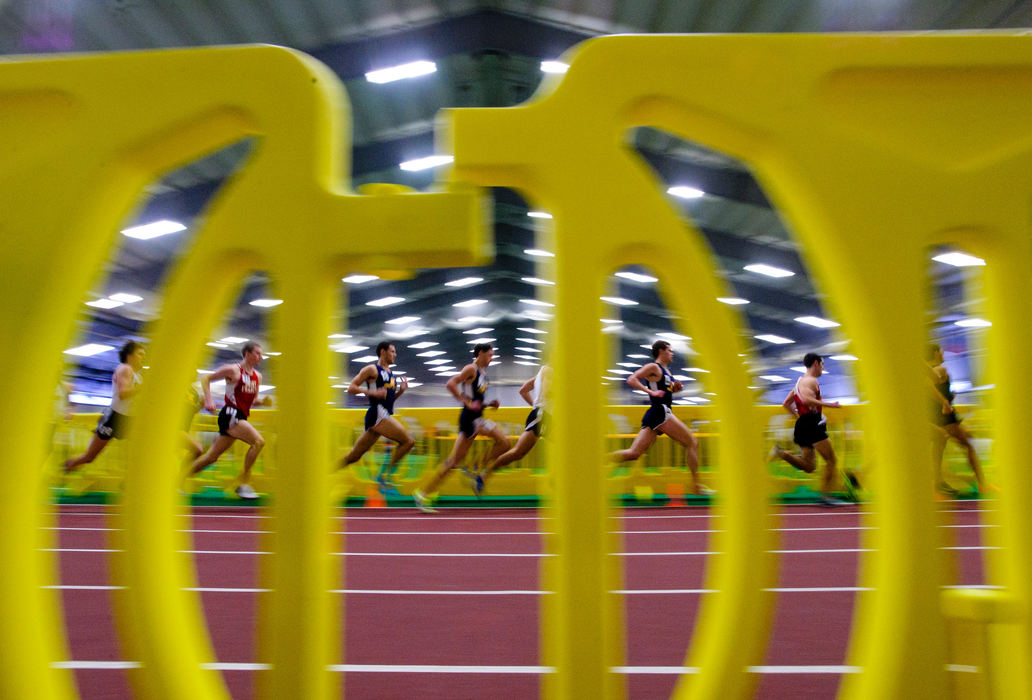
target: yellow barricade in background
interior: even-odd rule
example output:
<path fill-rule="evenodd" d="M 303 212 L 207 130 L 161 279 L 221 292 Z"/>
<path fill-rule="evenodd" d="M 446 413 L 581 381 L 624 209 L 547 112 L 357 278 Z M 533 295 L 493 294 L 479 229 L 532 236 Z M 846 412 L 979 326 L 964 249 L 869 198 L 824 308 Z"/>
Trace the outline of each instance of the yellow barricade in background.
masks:
<path fill-rule="evenodd" d="M 0 66 L 0 202 L 4 211 L 1 289 L 0 336 L 21 341 L 0 348 L 11 381 L 0 404 L 3 425 L 18 425 L 0 480 L 6 514 L 0 562 L 0 697 L 74 698 L 70 676 L 50 665 L 63 657 L 50 558 L 43 554 L 47 506 L 39 475 L 49 404 L 68 330 L 121 222 L 146 184 L 162 172 L 246 136 L 260 137 L 248 163 L 211 204 L 192 250 L 172 276 L 148 358 L 153 368 L 138 402 L 139 424 L 129 446 L 124 486 L 121 627 L 127 653 L 143 664 L 131 677 L 140 696 L 151 698 L 226 698 L 204 632 L 176 526 L 176 442 L 179 407 L 162 401 L 163 388 L 189 385 L 205 338 L 245 273 L 268 269 L 285 301 L 271 339 L 290 359 L 280 378 L 275 498 L 264 586 L 274 590 L 260 611 L 261 698 L 330 698 L 340 693 L 327 667 L 339 659 L 329 541 L 331 444 L 326 416 L 327 337 L 341 271 L 474 264 L 490 253 L 480 199 L 461 182 L 518 188 L 555 214 L 557 297 L 553 354 L 555 397 L 547 460 L 554 465 L 555 563 L 546 576 L 554 590 L 543 618 L 545 662 L 557 668 L 544 687 L 551 697 L 622 697 L 622 657 L 618 557 L 611 557 L 609 489 L 602 471 L 605 417 L 599 381 L 606 349 L 597 324 L 606 276 L 621 264 L 648 264 L 707 362 L 721 436 L 718 458 L 724 522 L 707 589 L 687 663 L 699 671 L 678 684 L 678 698 L 741 698 L 753 691 L 748 665 L 762 663 L 770 617 L 771 542 L 762 412 L 753 406 L 735 312 L 714 300 L 724 292 L 701 237 L 678 222 L 648 168 L 624 145 L 623 134 L 633 126 L 655 126 L 748 161 L 801 238 L 807 259 L 851 336 L 869 405 L 863 451 L 880 465 L 910 465 L 893 471 L 893 488 L 880 488 L 863 574 L 872 591 L 860 601 L 851 658 L 864 671 L 845 680 L 843 698 L 940 698 L 947 693 L 945 621 L 934 514 L 927 493 L 927 444 L 899 426 L 910 402 L 923 407 L 923 253 L 927 244 L 955 240 L 987 260 L 986 286 L 991 320 L 989 371 L 995 386 L 994 460 L 1001 486 L 999 545 L 989 577 L 1005 589 L 982 600 L 946 598 L 946 613 L 981 620 L 1008 655 L 994 681 L 1000 697 L 1030 697 L 1032 514 L 1017 501 L 1028 425 L 1022 402 L 1031 370 L 1012 356 L 1032 339 L 1026 319 L 1032 264 L 1028 217 L 1032 45 L 1022 35 L 610 37 L 587 42 L 572 52 L 570 70 L 524 107 L 446 113 L 445 151 L 455 154 L 454 186 L 421 196 L 383 187 L 361 198 L 347 191 L 346 101 L 328 69 L 293 51 L 261 47 L 10 61 Z"/>

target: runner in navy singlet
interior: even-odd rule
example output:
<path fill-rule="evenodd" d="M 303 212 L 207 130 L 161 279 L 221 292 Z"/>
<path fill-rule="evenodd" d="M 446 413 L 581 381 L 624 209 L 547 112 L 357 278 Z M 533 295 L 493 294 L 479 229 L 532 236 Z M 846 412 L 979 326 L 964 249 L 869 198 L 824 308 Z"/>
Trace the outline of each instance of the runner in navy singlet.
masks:
<path fill-rule="evenodd" d="M 510 447 L 509 440 L 496 424 L 482 417 L 485 407 L 498 408 L 498 399 L 485 403 L 485 395 L 488 384 L 486 370 L 494 355 L 493 345 L 479 342 L 473 349 L 474 361 L 464 367 L 462 371 L 449 379 L 445 387 L 463 406 L 459 416 L 459 429 L 452 453 L 441 465 L 424 488 L 415 490 L 413 496 L 417 506 L 424 512 L 436 512 L 430 506 L 429 494 L 434 494 L 449 472 L 463 461 L 477 434 L 489 436 L 495 441 L 482 463 L 490 463 Z"/>
<path fill-rule="evenodd" d="M 210 465 L 238 439 L 250 446 L 245 456 L 243 468 L 235 492 L 240 498 L 253 499 L 259 498 L 249 483 L 252 466 L 266 443 L 261 435 L 248 420 L 251 407 L 259 393 L 261 374 L 254 368 L 263 360 L 262 347 L 256 343 L 250 342 L 242 347 L 242 362 L 223 365 L 212 374 L 202 376 L 201 382 L 204 398 L 204 408 L 214 414 L 215 406 L 210 389 L 211 382 L 224 379 L 226 383 L 225 403 L 218 415 L 219 434 L 210 448 L 193 462 L 187 477 L 198 473 Z"/>
<path fill-rule="evenodd" d="M 365 417 L 365 430 L 348 454 L 339 461 L 339 469 L 358 461 L 382 436 L 397 443 L 388 465 L 382 472 L 379 479 L 381 486 L 390 486 L 389 478 L 397 464 L 414 446 L 414 440 L 404 427 L 393 415 L 395 401 L 408 389 L 404 377 L 396 377 L 390 368 L 396 360 L 396 350 L 393 344 L 385 341 L 379 343 L 376 349 L 378 357 L 377 363 L 365 366 L 352 380 L 347 390 L 350 395 L 366 394 L 370 404 Z"/>
<path fill-rule="evenodd" d="M 649 396 L 651 405 L 643 417 L 640 430 L 629 448 L 612 453 L 610 457 L 613 462 L 636 461 L 650 448 L 659 435 L 666 434 L 685 448 L 686 463 L 691 473 L 690 493 L 697 495 L 713 495 L 713 491 L 698 481 L 698 442 L 687 426 L 672 413 L 672 395 L 682 389 L 682 384 L 674 379 L 668 368 L 674 357 L 674 352 L 669 342 L 660 340 L 652 345 L 652 355 L 655 361 L 647 364 L 628 377 L 627 382 L 632 388 L 645 392 Z"/>

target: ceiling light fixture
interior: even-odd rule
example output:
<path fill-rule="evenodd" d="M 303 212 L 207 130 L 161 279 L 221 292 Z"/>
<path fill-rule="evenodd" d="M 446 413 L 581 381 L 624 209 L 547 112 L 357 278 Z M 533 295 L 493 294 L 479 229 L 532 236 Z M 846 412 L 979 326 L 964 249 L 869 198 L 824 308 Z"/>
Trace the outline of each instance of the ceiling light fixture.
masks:
<path fill-rule="evenodd" d="M 744 266 L 744 270 L 770 277 L 777 278 L 795 276 L 794 272 L 788 270 L 765 264 L 752 264 Z"/>
<path fill-rule="evenodd" d="M 528 255 L 539 257 L 555 257 L 554 253 L 540 249 L 533 248 L 529 249 L 524 249 L 524 253 Z"/>
<path fill-rule="evenodd" d="M 621 271 L 615 273 L 615 276 L 625 279 L 642 283 L 654 283 L 659 281 L 658 278 L 648 275 L 631 272 Z"/>
<path fill-rule="evenodd" d="M 552 307 L 555 305 L 552 303 L 543 301 L 535 299 L 519 299 L 520 303 L 529 304 L 527 305 L 542 307 Z"/>
<path fill-rule="evenodd" d="M 378 84 L 383 84 L 400 80 L 423 76 L 436 72 L 436 65 L 433 61 L 421 60 L 370 71 L 365 73 L 367 81 Z"/>
<path fill-rule="evenodd" d="M 398 165 L 403 170 L 412 172 L 425 170 L 452 163 L 454 159 L 451 155 L 432 155 L 424 157 L 405 161 Z"/>
<path fill-rule="evenodd" d="M 381 278 L 375 275 L 358 274 L 353 274 L 343 278 L 342 281 L 351 284 L 361 284 Z"/>
<path fill-rule="evenodd" d="M 569 65 L 560 61 L 554 60 L 546 60 L 541 62 L 540 69 L 542 72 L 554 74 L 565 74 L 569 68 Z"/>
<path fill-rule="evenodd" d="M 264 298 L 252 300 L 249 304 L 253 306 L 267 308 L 277 306 L 283 303 L 283 299 L 271 299 Z"/>
<path fill-rule="evenodd" d="M 130 227 L 121 231 L 122 235 L 140 240 L 148 240 L 154 238 L 179 232 L 185 230 L 187 227 L 181 223 L 169 220 L 159 220 L 154 222 Z"/>
<path fill-rule="evenodd" d="M 638 305 L 639 302 L 620 297 L 614 297 L 604 296 L 600 298 L 601 300 L 614 305 L 625 306 Z"/>
<path fill-rule="evenodd" d="M 526 327 L 518 327 L 517 330 L 533 334 L 546 334 L 547 332 L 539 329 Z"/>
<path fill-rule="evenodd" d="M 421 319 L 421 317 L 417 316 L 403 316 L 385 321 L 385 324 L 398 325 L 408 324 Z"/>
<path fill-rule="evenodd" d="M 435 346 L 439 344 L 438 342 L 428 341 L 424 341 L 419 343 L 408 345 L 409 349 L 422 349 Z"/>
<path fill-rule="evenodd" d="M 550 286 L 555 285 L 555 282 L 535 277 L 521 277 L 521 280 L 530 284 L 541 286 Z"/>
<path fill-rule="evenodd" d="M 716 301 L 729 305 L 739 305 L 750 304 L 749 300 L 743 298 L 735 297 L 718 297 Z"/>
<path fill-rule="evenodd" d="M 790 344 L 795 342 L 794 340 L 773 334 L 762 334 L 756 335 L 753 338 L 774 344 Z"/>
<path fill-rule="evenodd" d="M 454 287 L 464 287 L 484 281 L 482 277 L 465 277 L 459 279 L 453 280 L 445 283 L 445 286 Z"/>
<path fill-rule="evenodd" d="M 695 199 L 703 197 L 706 193 L 702 190 L 691 186 L 672 186 L 667 189 L 667 193 L 680 198 L 687 199 Z"/>
<path fill-rule="evenodd" d="M 466 308 L 478 306 L 482 305 L 487 303 L 487 300 L 481 299 L 471 299 L 452 304 L 453 307 L 462 308 Z"/>
<path fill-rule="evenodd" d="M 126 293 L 116 293 L 108 296 L 109 299 L 126 304 L 138 302 L 142 300 L 142 296 Z"/>
<path fill-rule="evenodd" d="M 957 251 L 947 252 L 933 257 L 932 260 L 953 266 L 959 267 L 976 266 L 983 266 L 987 264 L 983 259 Z"/>
<path fill-rule="evenodd" d="M 112 309 L 124 305 L 124 302 L 112 300 L 108 298 L 103 298 L 87 302 L 86 305 L 96 308 L 105 309 Z"/>
<path fill-rule="evenodd" d="M 398 304 L 404 302 L 406 298 L 391 296 L 389 296 L 366 302 L 366 305 L 377 307 L 384 307 Z"/>
<path fill-rule="evenodd" d="M 90 343 L 65 350 L 63 354 L 68 354 L 83 357 L 88 357 L 116 349 L 112 346 L 102 344 Z"/>
<path fill-rule="evenodd" d="M 820 328 L 831 328 L 840 326 L 840 323 L 814 316 L 801 316 L 794 319 L 796 322 Z"/>

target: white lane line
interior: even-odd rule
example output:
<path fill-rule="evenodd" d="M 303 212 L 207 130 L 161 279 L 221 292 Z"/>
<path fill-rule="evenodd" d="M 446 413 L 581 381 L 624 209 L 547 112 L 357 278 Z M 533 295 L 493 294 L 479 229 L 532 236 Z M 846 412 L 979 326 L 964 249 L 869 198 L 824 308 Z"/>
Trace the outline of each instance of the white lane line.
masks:
<path fill-rule="evenodd" d="M 534 665 L 438 665 L 392 664 L 334 664 L 327 667 L 329 671 L 347 673 L 463 674 L 484 674 L 538 675 L 555 673 L 555 667 Z M 862 667 L 841 665 L 802 665 L 798 666 L 751 666 L 747 668 L 749 673 L 772 675 L 803 674 L 808 675 L 860 673 Z M 698 673 L 698 667 L 676 666 L 617 666 L 609 669 L 613 673 L 624 675 L 677 675 Z M 76 661 L 52 662 L 52 668 L 79 670 L 126 670 L 140 668 L 139 662 L 115 661 Z M 228 671 L 262 671 L 271 669 L 270 664 L 218 662 L 201 664 L 205 670 Z M 975 667 L 950 666 L 947 670 L 968 671 Z"/>
<path fill-rule="evenodd" d="M 450 553 L 404 552 L 332 552 L 331 556 L 366 557 L 466 557 L 519 558 L 551 557 L 556 555 L 552 553 L 506 553 L 502 552 L 476 553 L 454 552 Z M 768 550 L 767 553 L 780 554 L 862 553 L 878 551 L 867 548 L 829 548 L 827 549 L 796 549 Z M 610 552 L 609 556 L 706 556 L 723 553 L 711 551 L 668 551 L 664 552 Z M 266 555 L 272 552 L 239 550 L 181 550 L 176 553 L 199 555 Z M 68 553 L 91 553 L 124 552 L 120 549 L 90 548 L 45 548 L 37 551 Z M 941 547 L 942 550 L 997 550 L 1002 548 L 994 546 L 970 546 L 966 547 Z"/>
<path fill-rule="evenodd" d="M 522 589 L 450 590 L 335 589 L 328 592 L 333 594 L 356 595 L 476 596 L 523 596 L 552 595 L 554 591 Z M 838 587 L 790 587 L 764 588 L 764 592 L 783 593 L 847 593 L 875 591 L 874 587 L 840 586 Z M 623 595 L 698 595 L 720 593 L 715 589 L 692 588 L 688 589 L 617 589 L 608 592 Z M 257 588 L 190 587 L 181 589 L 188 592 L 211 593 L 268 593 L 273 589 Z M 53 590 L 84 591 L 101 591 L 126 590 L 125 586 L 63 585 L 43 586 L 43 588 Z M 1002 586 L 984 585 L 952 585 L 941 587 L 945 589 L 974 590 L 1002 590 Z"/>

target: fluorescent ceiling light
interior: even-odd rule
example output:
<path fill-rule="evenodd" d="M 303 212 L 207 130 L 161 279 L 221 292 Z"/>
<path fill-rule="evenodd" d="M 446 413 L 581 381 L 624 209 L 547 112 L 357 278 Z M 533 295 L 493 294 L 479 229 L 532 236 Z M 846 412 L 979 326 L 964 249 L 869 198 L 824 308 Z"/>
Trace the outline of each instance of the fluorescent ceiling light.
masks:
<path fill-rule="evenodd" d="M 555 285 L 555 282 L 535 277 L 521 277 L 521 280 L 528 283 L 539 286 L 546 286 Z"/>
<path fill-rule="evenodd" d="M 87 306 L 103 309 L 112 309 L 124 305 L 124 302 L 112 300 L 108 298 L 103 298 L 92 301 L 86 303 Z"/>
<path fill-rule="evenodd" d="M 797 322 L 821 328 L 828 328 L 841 326 L 836 322 L 818 317 L 812 316 L 801 316 L 794 319 Z"/>
<path fill-rule="evenodd" d="M 502 364 L 502 361 L 498 359 L 493 359 L 491 363 L 490 362 L 488 366 L 490 367 Z"/>
<path fill-rule="evenodd" d="M 122 230 L 121 233 L 128 237 L 142 240 L 146 240 L 186 230 L 186 226 L 178 222 L 167 220 L 160 220 L 151 223 L 135 226 Z"/>
<path fill-rule="evenodd" d="M 515 346 L 515 350 L 522 352 L 541 353 L 541 349 L 531 347 Z"/>
<path fill-rule="evenodd" d="M 730 305 L 739 305 L 750 304 L 749 300 L 743 298 L 735 297 L 718 297 L 717 300 L 722 303 Z"/>
<path fill-rule="evenodd" d="M 335 333 L 336 334 L 331 334 L 327 337 L 330 339 L 345 339 L 350 338 L 353 336 L 347 334 L 343 334 Z"/>
<path fill-rule="evenodd" d="M 523 312 L 523 316 L 532 320 L 545 321 L 552 319 L 552 315 L 537 309 L 530 309 Z"/>
<path fill-rule="evenodd" d="M 856 361 L 859 359 L 855 356 L 850 354 L 841 354 L 839 355 L 833 355 L 829 358 L 838 361 Z"/>
<path fill-rule="evenodd" d="M 256 299 L 248 303 L 251 305 L 259 307 L 273 307 L 283 303 L 283 300 L 279 299 Z"/>
<path fill-rule="evenodd" d="M 527 216 L 532 218 L 551 219 L 554 217 L 550 213 L 542 211 L 528 211 Z"/>
<path fill-rule="evenodd" d="M 555 257 L 554 253 L 545 250 L 532 248 L 533 249 L 524 249 L 524 253 L 528 255 L 539 257 Z"/>
<path fill-rule="evenodd" d="M 519 299 L 520 303 L 522 303 L 534 306 L 545 307 L 553 307 L 554 304 L 547 302 L 539 300 L 533 299 Z"/>
<path fill-rule="evenodd" d="M 437 358 L 439 359 L 430 360 L 423 363 L 429 366 L 438 365 L 446 365 L 450 363 L 450 360 L 443 358 Z"/>
<path fill-rule="evenodd" d="M 706 193 L 702 190 L 691 186 L 673 186 L 668 188 L 667 193 L 680 198 L 689 199 L 694 199 L 703 197 Z"/>
<path fill-rule="evenodd" d="M 980 318 L 968 318 L 966 319 L 962 319 L 955 322 L 956 326 L 968 328 L 980 328 L 993 326 L 991 322 Z"/>
<path fill-rule="evenodd" d="M 466 341 L 469 344 L 492 343 L 496 341 L 496 338 L 481 337 Z"/>
<path fill-rule="evenodd" d="M 342 345 L 334 348 L 336 352 L 347 354 L 352 354 L 363 351 L 369 349 L 365 346 L 349 345 Z"/>
<path fill-rule="evenodd" d="M 932 260 L 950 265 L 959 267 L 974 266 L 983 266 L 986 264 L 983 259 L 956 251 L 933 256 Z"/>
<path fill-rule="evenodd" d="M 452 304 L 453 307 L 464 308 L 479 306 L 487 303 L 487 300 L 481 299 L 471 299 Z"/>
<path fill-rule="evenodd" d="M 413 388 L 418 387 L 423 385 L 423 383 L 419 382 L 407 382 L 407 387 L 409 388 Z"/>
<path fill-rule="evenodd" d="M 637 359 L 651 359 L 649 355 L 641 354 L 631 354 L 627 356 L 629 357 L 627 358 Z"/>
<path fill-rule="evenodd" d="M 282 355 L 282 353 L 280 352 L 267 351 L 263 351 L 263 355 L 265 356 L 274 357 L 278 357 Z"/>
<path fill-rule="evenodd" d="M 619 366 L 626 367 L 631 367 L 635 368 L 640 367 L 638 363 L 621 362 L 616 364 Z"/>
<path fill-rule="evenodd" d="M 544 344 L 544 341 L 532 338 L 519 338 L 515 338 L 516 342 L 520 342 L 532 344 Z"/>
<path fill-rule="evenodd" d="M 795 341 L 784 337 L 772 334 L 761 334 L 759 335 L 755 335 L 754 338 L 773 344 L 787 344 L 794 343 Z"/>
<path fill-rule="evenodd" d="M 90 343 L 65 350 L 63 354 L 68 354 L 83 357 L 88 357 L 116 349 L 112 346 L 102 344 Z"/>
<path fill-rule="evenodd" d="M 116 293 L 108 296 L 109 299 L 126 304 L 138 302 L 142 300 L 142 296 L 126 293 Z"/>
<path fill-rule="evenodd" d="M 682 341 L 691 340 L 691 337 L 671 332 L 664 332 L 656 334 L 658 337 L 670 340 L 675 340 Z"/>
<path fill-rule="evenodd" d="M 422 349 L 435 346 L 439 344 L 438 342 L 428 341 L 423 341 L 419 343 L 413 344 L 407 346 L 411 349 Z"/>
<path fill-rule="evenodd" d="M 476 323 L 488 320 L 488 319 L 484 317 L 474 316 L 465 316 L 465 317 L 458 318 L 456 322 L 460 324 L 467 324 Z"/>
<path fill-rule="evenodd" d="M 625 326 L 622 324 L 610 324 L 606 325 L 601 329 L 603 333 L 616 333 L 625 329 Z"/>
<path fill-rule="evenodd" d="M 489 332 L 493 331 L 495 329 L 488 327 L 479 327 L 463 331 L 463 334 L 467 334 L 478 335 Z"/>
<path fill-rule="evenodd" d="M 624 298 L 620 297 L 616 297 L 602 296 L 601 300 L 614 305 L 624 306 L 637 305 L 638 302 Z"/>
<path fill-rule="evenodd" d="M 546 60 L 541 62 L 540 66 L 540 70 L 545 73 L 562 74 L 566 73 L 569 68 L 568 64 L 555 60 Z"/>
<path fill-rule="evenodd" d="M 429 350 L 417 354 L 417 357 L 437 357 L 446 354 L 445 351 L 437 350 Z"/>
<path fill-rule="evenodd" d="M 526 366 L 538 366 L 538 363 L 531 361 L 519 360 L 515 360 L 514 363 L 515 364 Z"/>
<path fill-rule="evenodd" d="M 698 380 L 690 376 L 677 374 L 678 375 L 673 375 L 674 379 L 679 381 L 686 382 L 693 382 Z"/>
<path fill-rule="evenodd" d="M 608 319 L 602 318 L 604 319 L 600 319 L 603 324 L 618 324 L 622 323 L 622 321 L 617 319 Z"/>
<path fill-rule="evenodd" d="M 788 381 L 788 378 L 778 375 L 760 375 L 760 378 L 766 380 L 773 382 L 777 382 Z"/>
<path fill-rule="evenodd" d="M 390 296 L 366 302 L 366 305 L 377 307 L 384 307 L 404 302 L 406 298 L 391 296 Z"/>
<path fill-rule="evenodd" d="M 515 354 L 514 357 L 528 360 L 537 361 L 541 358 L 533 355 Z"/>
<path fill-rule="evenodd" d="M 399 166 L 402 170 L 409 171 L 420 171 L 437 167 L 451 163 L 455 159 L 451 155 L 432 155 L 425 157 L 411 160 L 400 163 Z"/>
<path fill-rule="evenodd" d="M 248 338 L 233 336 L 228 336 L 218 340 L 217 342 L 229 344 L 243 343 L 247 341 Z"/>
<path fill-rule="evenodd" d="M 422 319 L 418 316 L 403 316 L 385 321 L 386 324 L 399 325 L 407 324 Z"/>
<path fill-rule="evenodd" d="M 690 372 L 705 373 L 709 373 L 709 371 L 701 368 L 695 367 L 686 367 L 681 369 L 683 370 L 681 371 Z"/>
<path fill-rule="evenodd" d="M 606 371 L 613 374 L 626 375 L 630 375 L 634 373 L 627 370 L 619 369 L 607 369 Z"/>
<path fill-rule="evenodd" d="M 658 281 L 658 278 L 648 275 L 631 272 L 620 271 L 615 273 L 615 276 L 641 283 L 653 283 Z"/>
<path fill-rule="evenodd" d="M 364 356 L 351 358 L 351 362 L 372 362 L 378 359 L 378 356 L 374 355 L 368 355 Z"/>
<path fill-rule="evenodd" d="M 275 385 L 262 385 L 259 389 L 259 393 L 265 392 L 276 388 Z"/>
<path fill-rule="evenodd" d="M 773 266 L 764 264 L 752 264 L 744 266 L 744 270 L 767 276 L 776 278 L 794 276 L 794 272 Z"/>
<path fill-rule="evenodd" d="M 227 348 L 230 346 L 226 344 L 218 342 L 207 342 L 206 345 L 210 347 L 221 349 Z"/>
<path fill-rule="evenodd" d="M 365 73 L 367 81 L 378 84 L 382 84 L 404 79 L 419 77 L 436 72 L 436 65 L 433 61 L 420 60 L 391 67 L 373 70 Z"/>
<path fill-rule="evenodd" d="M 535 334 L 544 334 L 548 332 L 541 330 L 535 328 L 523 327 L 518 327 L 517 330 L 524 332 Z"/>
<path fill-rule="evenodd" d="M 360 284 L 379 279 L 379 277 L 375 275 L 359 274 L 353 274 L 343 278 L 342 281 L 351 284 Z"/>
<path fill-rule="evenodd" d="M 483 281 L 483 278 L 479 277 L 465 277 L 459 279 L 453 280 L 445 283 L 445 286 L 454 287 L 465 287 Z"/>

